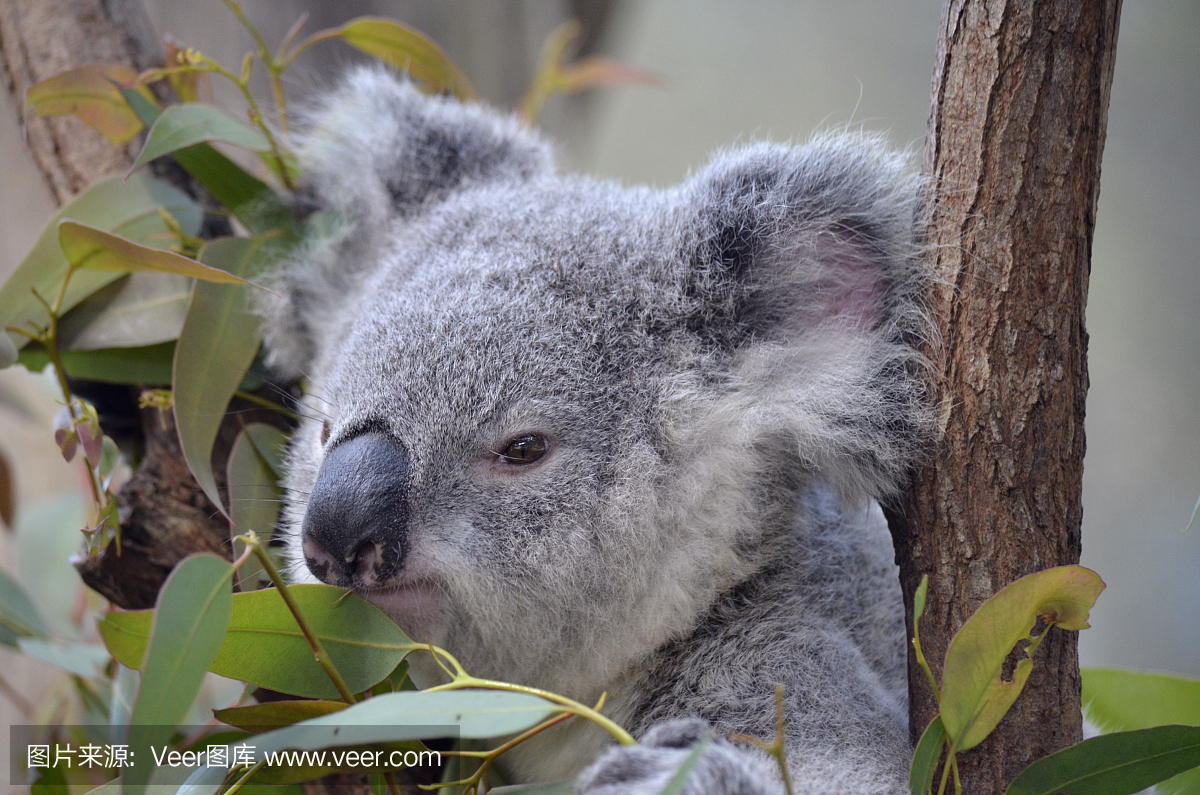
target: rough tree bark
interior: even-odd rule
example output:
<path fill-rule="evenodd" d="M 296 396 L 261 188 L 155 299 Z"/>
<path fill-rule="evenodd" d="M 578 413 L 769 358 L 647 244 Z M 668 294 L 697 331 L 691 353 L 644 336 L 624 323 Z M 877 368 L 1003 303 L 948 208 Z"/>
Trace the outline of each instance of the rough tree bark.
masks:
<path fill-rule="evenodd" d="M 87 63 L 125 63 L 139 70 L 162 64 L 163 55 L 139 0 L 0 0 L 0 76 L 14 104 L 22 111 L 25 92 L 34 83 Z M 136 141 L 123 148 L 113 147 L 73 116 L 39 118 L 29 114 L 25 119 L 25 136 L 31 154 L 60 206 L 99 177 L 126 171 L 136 156 L 138 145 Z"/>
<path fill-rule="evenodd" d="M 1084 316 L 1100 170 L 1121 0 L 1008 0 L 947 0 L 942 17 L 924 162 L 930 195 L 927 212 L 930 257 L 938 278 L 933 298 L 942 349 L 932 352 L 944 399 L 941 423 L 946 436 L 936 455 L 917 474 L 902 507 L 890 516 L 911 627 L 911 600 L 923 574 L 930 577 L 928 604 L 921 626 L 922 647 L 937 673 L 951 636 L 985 599 L 1024 574 L 1079 561 L 1085 398 L 1088 384 Z M 1075 633 L 1053 630 L 1037 653 L 1033 675 L 1010 713 L 985 742 L 959 759 L 965 792 L 998 794 L 1028 763 L 1081 739 L 1080 692 Z M 936 702 L 910 651 L 910 725 L 915 740 L 937 712 Z"/>

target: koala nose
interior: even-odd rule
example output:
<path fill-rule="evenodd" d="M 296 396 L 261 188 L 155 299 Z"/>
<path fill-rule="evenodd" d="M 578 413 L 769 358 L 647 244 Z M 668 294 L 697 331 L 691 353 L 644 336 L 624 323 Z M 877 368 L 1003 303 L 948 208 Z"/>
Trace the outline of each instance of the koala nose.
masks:
<path fill-rule="evenodd" d="M 386 581 L 401 569 L 408 549 L 408 523 L 409 457 L 403 444 L 389 435 L 373 430 L 341 442 L 328 451 L 318 473 L 302 524 L 303 549 L 308 567 L 322 581 L 344 587 L 371 587 Z"/>

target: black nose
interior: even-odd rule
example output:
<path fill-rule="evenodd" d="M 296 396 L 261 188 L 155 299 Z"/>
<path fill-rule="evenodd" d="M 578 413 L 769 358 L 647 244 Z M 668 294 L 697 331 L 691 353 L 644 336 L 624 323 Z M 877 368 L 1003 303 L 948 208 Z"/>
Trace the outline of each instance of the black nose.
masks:
<path fill-rule="evenodd" d="M 319 471 L 302 525 L 303 549 L 309 569 L 322 581 L 344 587 L 371 587 L 385 581 L 401 570 L 408 548 L 408 521 L 409 457 L 403 444 L 385 433 L 371 431 L 341 442 L 328 451 Z"/>

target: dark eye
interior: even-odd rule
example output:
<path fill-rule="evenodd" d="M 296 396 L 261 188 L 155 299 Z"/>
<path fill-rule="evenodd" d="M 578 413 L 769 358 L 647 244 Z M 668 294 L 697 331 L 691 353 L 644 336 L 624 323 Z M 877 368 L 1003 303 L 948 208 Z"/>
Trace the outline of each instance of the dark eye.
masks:
<path fill-rule="evenodd" d="M 325 421 L 323 424 L 321 434 L 321 445 L 324 446 L 328 443 L 330 436 L 331 431 L 329 422 Z"/>
<path fill-rule="evenodd" d="M 548 443 L 546 439 L 540 436 L 530 434 L 521 436 L 512 440 L 499 454 L 500 458 L 506 463 L 517 465 L 524 465 L 534 463 L 543 457 L 548 449 Z"/>

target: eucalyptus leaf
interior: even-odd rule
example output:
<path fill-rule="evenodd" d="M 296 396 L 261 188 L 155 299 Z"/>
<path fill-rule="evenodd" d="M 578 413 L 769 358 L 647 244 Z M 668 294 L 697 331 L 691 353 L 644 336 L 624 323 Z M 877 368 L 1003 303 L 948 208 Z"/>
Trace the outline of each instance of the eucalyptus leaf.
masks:
<path fill-rule="evenodd" d="M 261 447 L 270 450 L 287 442 L 285 435 L 275 427 L 261 423 L 254 423 L 245 427 L 237 437 L 231 451 L 227 469 L 227 481 L 230 498 L 230 516 L 233 532 L 239 534 L 252 530 L 258 534 L 262 544 L 268 544 L 278 520 L 282 491 L 279 484 L 279 476 L 260 452 L 260 445 L 255 443 L 253 436 L 261 438 Z M 252 556 L 239 568 L 238 575 L 242 590 L 255 590 L 263 576 L 263 569 L 257 557 Z"/>
<path fill-rule="evenodd" d="M 1085 668 L 1081 670 L 1082 682 L 1082 701 L 1090 718 L 1102 727 L 1111 730 L 1124 730 L 1148 728 L 1156 725 L 1175 724 L 1200 725 L 1200 680 L 1167 674 L 1100 668 Z"/>
<path fill-rule="evenodd" d="M 257 760 L 265 754 L 284 749 L 303 750 L 446 737 L 481 739 L 518 733 L 534 726 L 561 710 L 559 706 L 538 696 L 515 692 L 475 689 L 443 691 L 406 691 L 376 696 L 338 712 L 253 737 Z"/>
<path fill-rule="evenodd" d="M 337 699 L 339 694 L 316 661 L 293 616 L 275 588 L 235 594 L 232 600 L 232 611 L 225 639 L 209 669 L 213 672 L 273 690 L 307 698 Z M 288 588 L 353 693 L 365 691 L 389 675 L 409 652 L 403 646 L 412 643 L 386 615 L 358 596 L 329 585 L 294 585 Z M 100 631 L 110 652 L 120 663 L 140 669 L 154 610 L 109 612 L 100 623 Z"/>
<path fill-rule="evenodd" d="M 270 143 L 262 131 L 240 122 L 212 105 L 203 103 L 190 103 L 167 107 L 154 122 L 141 152 L 130 171 L 152 160 L 198 143 L 218 141 L 256 152 L 270 151 Z"/>
<path fill-rule="evenodd" d="M 946 739 L 946 735 L 941 716 L 937 715 L 923 733 L 915 749 L 910 766 L 909 789 L 912 795 L 923 795 L 931 791 L 933 780 Z"/>
<path fill-rule="evenodd" d="M 250 174 L 207 143 L 199 143 L 174 152 L 174 158 L 189 174 L 195 178 L 254 235 L 280 229 L 291 232 L 295 224 L 291 213 L 270 186 Z M 145 125 L 152 126 L 162 111 L 133 89 L 122 89 L 122 95 Z"/>
<path fill-rule="evenodd" d="M 21 585 L 7 573 L 0 569 L 0 627 L 8 631 L 0 636 L 0 640 L 12 646 L 18 646 L 18 637 L 36 637 L 43 638 L 48 635 L 46 624 L 32 600 Z"/>
<path fill-rule="evenodd" d="M 218 720 L 248 731 L 257 732 L 291 725 L 306 720 L 347 709 L 345 702 L 328 700 L 285 700 L 268 702 L 249 706 L 232 708 L 214 711 L 214 715 Z"/>
<path fill-rule="evenodd" d="M 246 433 L 248 439 L 275 476 L 276 482 L 283 478 L 283 469 L 282 455 L 287 443 L 287 437 L 275 427 L 261 423 L 255 423 L 247 426 Z"/>
<path fill-rule="evenodd" d="M 247 284 L 246 280 L 226 271 L 169 251 L 140 245 L 124 238 L 94 227 L 69 220 L 59 222 L 59 243 L 70 264 L 77 268 L 124 273 L 142 272 L 173 273 L 213 283 Z"/>
<path fill-rule="evenodd" d="M 205 673 L 221 646 L 230 617 L 232 567 L 228 562 L 208 553 L 187 557 L 172 571 L 160 591 L 148 645 L 145 651 L 143 673 L 131 716 L 130 741 L 144 754 L 148 754 L 147 745 L 166 745 L 177 724 L 185 718 L 203 683 Z M 141 795 L 153 770 L 152 764 L 126 768 L 124 792 L 128 795 Z"/>
<path fill-rule="evenodd" d="M 116 85 L 133 81 L 137 75 L 131 67 L 121 64 L 88 64 L 61 73 L 30 86 L 26 92 L 26 105 L 33 107 L 37 116 L 75 115 L 90 127 L 100 133 L 111 143 L 121 144 L 130 140 L 143 129 L 143 124 L 122 96 Z M 147 88 L 136 89 L 150 102 L 152 96 Z"/>
<path fill-rule="evenodd" d="M 185 323 L 176 347 L 173 375 L 174 407 L 178 433 L 185 458 L 198 483 L 216 506 L 229 516 L 218 491 L 211 465 L 212 448 L 229 402 L 257 353 L 261 343 L 260 318 L 249 308 L 250 294 L 244 286 L 209 285 L 198 282 L 194 287 Z M 253 238 L 227 238 L 210 242 L 201 253 L 201 261 L 234 275 L 252 274 L 262 270 L 271 255 L 273 236 L 264 235 Z"/>
<path fill-rule="evenodd" d="M 1200 725 L 1200 681 L 1168 674 L 1095 668 L 1081 669 L 1082 685 L 1082 701 L 1087 716 L 1103 729 L 1109 731 L 1144 729 L 1159 725 L 1176 724 Z M 1161 793 L 1200 793 L 1200 768 L 1182 773 L 1158 787 Z"/>
<path fill-rule="evenodd" d="M 190 279 L 175 274 L 133 273 L 119 279 L 94 293 L 61 318 L 58 327 L 58 350 L 82 351 L 109 348 L 143 347 L 174 340 L 178 337 L 184 321 L 192 284 Z"/>
<path fill-rule="evenodd" d="M 464 75 L 435 43 L 420 32 L 389 19 L 376 17 L 359 17 L 348 22 L 339 28 L 314 34 L 309 41 L 337 36 L 348 44 L 380 60 L 422 82 L 436 92 L 449 91 L 462 100 L 476 99 L 475 93 Z"/>
<path fill-rule="evenodd" d="M 110 656 L 106 649 L 92 644 L 52 642 L 39 638 L 26 637 L 19 640 L 19 646 L 22 652 L 63 669 L 78 676 L 85 678 L 97 677 L 108 664 Z"/>
<path fill-rule="evenodd" d="M 139 676 L 136 670 L 119 663 L 115 663 L 116 670 L 113 681 L 110 710 L 110 724 L 112 731 L 111 742 L 120 744 L 123 740 L 130 720 L 139 682 Z"/>
<path fill-rule="evenodd" d="M 491 789 L 488 795 L 575 795 L 576 790 L 574 781 L 569 779 L 555 782 L 504 786 Z"/>
<path fill-rule="evenodd" d="M 1027 654 L 1033 652 L 1044 635 L 1030 636 L 1040 616 L 1047 624 L 1046 632 L 1055 626 L 1070 630 L 1086 629 L 1089 610 L 1105 585 L 1095 572 L 1080 566 L 1063 566 L 1028 575 L 1009 585 L 984 603 L 953 637 L 947 649 L 942 677 L 941 710 L 944 727 L 956 751 L 963 751 L 975 746 L 989 734 L 1018 696 L 1032 669 L 1033 660 L 1028 656 L 1018 662 L 1010 681 L 1003 681 L 1001 674 L 1005 659 L 1020 641 L 1028 640 Z"/>
<path fill-rule="evenodd" d="M 170 386 L 175 348 L 174 341 L 144 347 L 100 349 L 87 351 L 62 351 L 60 355 L 64 368 L 69 376 L 86 380 L 110 383 L 137 384 L 148 386 Z M 47 353 L 40 345 L 34 344 L 27 347 L 21 351 L 18 361 L 32 372 L 40 372 L 51 362 Z"/>
<path fill-rule="evenodd" d="M 1005 791 L 1005 795 L 1050 795 L 1066 791 L 1073 795 L 1131 795 L 1184 771 L 1200 766 L 1200 727 L 1171 725 L 1103 735 L 1086 740 L 1035 762 L 1020 773 Z"/>
<path fill-rule="evenodd" d="M 57 294 L 69 265 L 59 245 L 57 224 L 64 219 L 73 219 L 151 247 L 168 248 L 174 240 L 158 211 L 162 207 L 175 218 L 185 234 L 194 235 L 200 230 L 201 210 L 194 200 L 174 187 L 143 174 L 136 174 L 126 182 L 115 176 L 98 181 L 58 211 L 43 230 L 33 248 L 0 289 L 0 324 L 28 328 L 30 323 L 43 327 L 49 322 L 45 307 L 34 297 L 33 290 L 51 302 Z M 119 272 L 85 271 L 74 274 L 64 295 L 59 313 L 65 313 L 100 288 L 120 277 Z M 28 342 L 28 338 L 10 333 L 10 338 L 19 349 Z"/>

